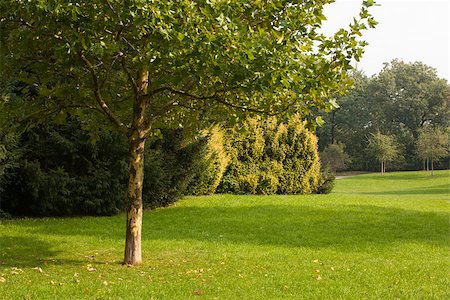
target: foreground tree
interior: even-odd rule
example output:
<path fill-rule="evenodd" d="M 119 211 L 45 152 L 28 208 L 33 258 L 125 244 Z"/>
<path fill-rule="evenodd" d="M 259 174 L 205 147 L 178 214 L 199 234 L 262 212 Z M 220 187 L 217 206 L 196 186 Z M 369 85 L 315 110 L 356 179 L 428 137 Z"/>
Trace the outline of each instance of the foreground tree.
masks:
<path fill-rule="evenodd" d="M 449 155 L 449 132 L 438 128 L 428 128 L 426 127 L 421 130 L 418 138 L 416 142 L 418 156 L 426 161 L 426 168 L 428 171 L 429 162 L 431 163 L 431 167 L 432 175 L 434 175 L 434 161 Z"/>
<path fill-rule="evenodd" d="M 386 161 L 392 161 L 399 154 L 399 150 L 398 145 L 395 140 L 393 136 L 385 135 L 378 132 L 370 136 L 369 140 L 368 149 L 369 153 L 375 157 L 380 163 L 381 176 L 386 172 Z"/>
<path fill-rule="evenodd" d="M 10 117 L 7 126 L 16 123 L 29 124 L 48 116 L 63 120 L 67 113 L 79 119 L 85 129 L 90 129 L 94 136 L 99 129 L 110 129 L 110 123 L 127 137 L 129 145 L 129 170 L 126 239 L 124 264 L 137 264 L 141 262 L 142 192 L 145 140 L 163 128 L 183 126 L 193 129 L 211 120 L 240 120 L 245 113 L 279 114 L 294 111 L 307 115 L 311 107 L 330 108 L 333 104 L 325 101 L 329 96 L 345 89 L 348 84 L 346 73 L 352 59 L 359 60 L 366 42 L 358 40 L 362 30 L 376 25 L 367 10 L 374 2 L 364 0 L 359 19 L 354 20 L 348 30 L 341 29 L 333 37 L 325 37 L 317 32 L 324 19 L 323 6 L 333 1 L 196 1 L 125 1 L 111 0 L 69 1 L 59 0 L 37 1 L 3 0 L 0 4 L 2 74 L 9 74 L 4 80 L 11 83 L 0 86 L 21 86 L 21 91 L 33 90 L 33 93 L 21 92 L 19 98 L 13 89 L 3 90 L 3 114 Z"/>

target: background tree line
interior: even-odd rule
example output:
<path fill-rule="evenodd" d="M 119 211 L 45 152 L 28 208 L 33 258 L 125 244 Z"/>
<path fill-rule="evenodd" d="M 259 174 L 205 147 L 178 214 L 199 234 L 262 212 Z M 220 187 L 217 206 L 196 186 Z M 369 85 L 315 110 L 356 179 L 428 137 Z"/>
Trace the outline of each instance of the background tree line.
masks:
<path fill-rule="evenodd" d="M 353 73 L 354 87 L 347 95 L 336 99 L 340 107 L 331 113 L 321 115 L 326 123 L 317 130 L 320 150 L 325 161 L 329 161 L 338 169 L 363 170 L 378 170 L 381 160 L 377 156 L 374 146 L 378 138 L 381 144 L 388 145 L 391 149 L 383 149 L 392 154 L 387 156 L 389 161 L 388 168 L 392 170 L 416 170 L 424 167 L 424 161 L 430 164 L 433 160 L 438 168 L 448 168 L 448 131 L 450 112 L 450 88 L 446 80 L 439 78 L 434 69 L 420 62 L 408 63 L 397 60 L 385 64 L 380 73 L 370 78 L 357 71 Z M 384 143 L 380 141 L 389 141 L 389 143 Z"/>

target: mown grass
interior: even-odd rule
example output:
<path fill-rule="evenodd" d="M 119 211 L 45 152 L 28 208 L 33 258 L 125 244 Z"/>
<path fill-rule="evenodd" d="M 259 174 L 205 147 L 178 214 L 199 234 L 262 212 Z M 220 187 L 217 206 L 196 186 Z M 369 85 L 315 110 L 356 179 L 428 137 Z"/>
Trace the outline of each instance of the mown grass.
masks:
<path fill-rule="evenodd" d="M 125 215 L 106 217 L 25 219 L 3 221 L 0 227 L 0 299 L 180 299 L 193 298 L 216 299 L 274 299 L 278 298 L 311 299 L 449 299 L 449 195 L 450 171 L 440 171 L 433 177 L 424 172 L 389 173 L 382 177 L 378 174 L 369 174 L 338 180 L 334 192 L 328 195 L 284 196 L 245 196 L 219 195 L 200 197 L 187 197 L 172 207 L 145 212 L 143 238 L 143 265 L 136 267 L 121 266 L 125 225 Z"/>

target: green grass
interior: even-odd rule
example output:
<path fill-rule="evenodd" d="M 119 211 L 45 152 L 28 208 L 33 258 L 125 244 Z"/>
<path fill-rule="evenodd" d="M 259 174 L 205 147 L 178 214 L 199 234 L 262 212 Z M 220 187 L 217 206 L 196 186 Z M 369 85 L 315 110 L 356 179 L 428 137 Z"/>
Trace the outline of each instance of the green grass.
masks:
<path fill-rule="evenodd" d="M 440 171 L 433 177 L 424 172 L 388 173 L 383 177 L 378 174 L 369 174 L 338 180 L 334 192 L 329 195 L 283 196 L 245 196 L 219 195 L 200 197 L 187 197 L 172 207 L 145 212 L 143 234 L 143 254 L 144 264 L 138 267 L 121 266 L 125 227 L 125 215 L 106 217 L 25 219 L 4 221 L 0 226 L 0 299 L 184 299 L 188 298 L 221 299 L 449 299 L 449 195 L 450 171 Z"/>

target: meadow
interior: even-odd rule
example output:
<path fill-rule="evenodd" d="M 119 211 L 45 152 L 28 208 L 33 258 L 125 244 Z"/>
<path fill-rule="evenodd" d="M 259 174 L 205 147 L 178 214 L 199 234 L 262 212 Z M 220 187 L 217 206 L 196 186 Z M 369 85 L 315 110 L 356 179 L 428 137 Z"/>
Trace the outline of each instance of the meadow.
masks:
<path fill-rule="evenodd" d="M 125 214 L 106 217 L 16 219 L 0 221 L 0 299 L 281 299 L 448 299 L 450 262 L 449 249 L 449 199 L 450 171 L 436 171 L 435 177 L 424 171 L 360 175 L 338 180 L 332 193 L 327 195 L 253 196 L 217 195 L 184 198 L 172 206 L 145 212 L 142 238 L 143 264 L 136 267 L 122 266 L 125 229 Z"/>

